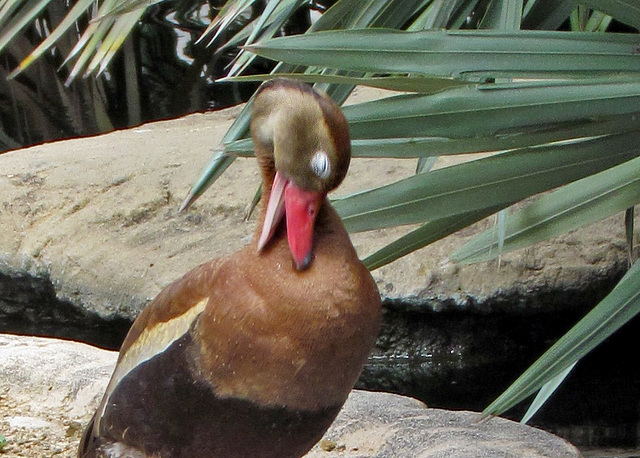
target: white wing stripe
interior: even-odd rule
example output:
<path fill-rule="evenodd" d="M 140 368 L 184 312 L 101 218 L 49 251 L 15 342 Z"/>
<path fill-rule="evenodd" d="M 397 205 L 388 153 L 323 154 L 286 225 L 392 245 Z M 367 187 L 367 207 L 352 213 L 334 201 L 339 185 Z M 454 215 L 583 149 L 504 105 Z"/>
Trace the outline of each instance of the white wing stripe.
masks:
<path fill-rule="evenodd" d="M 162 322 L 149 329 L 145 329 L 124 354 L 117 365 L 107 388 L 95 425 L 96 431 L 99 431 L 99 424 L 104 412 L 110 396 L 123 378 L 140 364 L 151 359 L 168 349 L 172 343 L 179 339 L 187 332 L 198 315 L 204 310 L 209 298 L 205 298 L 182 314 L 166 322 Z"/>

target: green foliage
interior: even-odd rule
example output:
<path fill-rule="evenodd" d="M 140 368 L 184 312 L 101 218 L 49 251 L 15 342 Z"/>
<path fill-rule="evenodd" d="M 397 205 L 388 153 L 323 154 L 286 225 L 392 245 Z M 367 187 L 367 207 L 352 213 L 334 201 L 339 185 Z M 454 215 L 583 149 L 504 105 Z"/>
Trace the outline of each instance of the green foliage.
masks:
<path fill-rule="evenodd" d="M 580 359 L 640 312 L 640 263 L 635 263 L 610 294 L 561 338 L 524 373 L 497 399 L 484 411 L 484 415 L 492 415 L 501 413 L 512 405 L 525 399 L 543 387 L 556 384 L 556 377 L 561 377 Z"/>
<path fill-rule="evenodd" d="M 211 92 L 223 104 L 238 102 L 250 94 L 250 90 L 225 90 L 222 94 L 211 88 L 211 75 L 228 63 L 233 57 L 223 53 L 213 56 L 202 46 L 195 46 L 198 30 L 204 30 L 209 21 L 204 8 L 195 8 L 188 2 L 153 6 L 151 2 L 142 2 L 110 0 L 102 2 L 79 0 L 75 3 L 32 0 L 0 0 L 0 151 L 49 140 L 99 133 L 151 120 L 209 108 Z M 154 17 L 144 14 L 148 7 L 154 7 Z M 169 20 L 181 27 L 172 29 Z"/>
<path fill-rule="evenodd" d="M 586 32 L 524 31 L 431 30 L 411 32 L 381 29 L 351 30 L 310 33 L 300 36 L 278 38 L 247 46 L 248 50 L 265 57 L 295 64 L 365 72 L 373 70 L 382 73 L 413 73 L 478 81 L 489 78 L 510 77 L 573 77 L 611 75 L 623 72 L 636 73 L 640 70 L 636 51 L 637 42 L 635 34 L 597 34 Z"/>

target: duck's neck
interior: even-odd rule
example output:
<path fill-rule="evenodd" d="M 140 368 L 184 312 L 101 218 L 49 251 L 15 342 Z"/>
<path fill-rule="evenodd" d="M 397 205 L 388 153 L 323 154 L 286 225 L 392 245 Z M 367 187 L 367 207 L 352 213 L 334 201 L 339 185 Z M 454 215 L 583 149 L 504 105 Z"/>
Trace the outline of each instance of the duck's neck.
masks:
<path fill-rule="evenodd" d="M 275 177 L 275 164 L 273 158 L 269 156 L 256 151 L 256 156 L 262 178 L 261 189 L 261 196 L 257 205 L 258 211 L 257 221 L 251 243 L 257 245 L 264 223 L 267 205 Z"/>
<path fill-rule="evenodd" d="M 275 177 L 276 172 L 275 167 L 275 163 L 273 157 L 269 155 L 262 153 L 256 153 L 256 156 L 261 174 L 262 178 L 262 196 L 269 196 Z M 266 207 L 266 201 L 264 198 L 260 201 L 263 208 Z"/>

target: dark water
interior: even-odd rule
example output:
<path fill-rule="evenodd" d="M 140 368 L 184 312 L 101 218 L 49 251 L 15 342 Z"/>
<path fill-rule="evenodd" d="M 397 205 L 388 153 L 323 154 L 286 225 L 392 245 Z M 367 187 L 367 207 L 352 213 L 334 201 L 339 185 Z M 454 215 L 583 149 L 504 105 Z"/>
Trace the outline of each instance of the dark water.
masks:
<path fill-rule="evenodd" d="M 380 341 L 371 361 L 364 371 L 360 387 L 385 390 L 412 396 L 422 400 L 430 406 L 449 409 L 482 411 L 546 349 L 565 331 L 555 330 L 546 336 L 539 328 L 549 329 L 540 319 L 523 318 L 518 326 L 511 317 L 507 320 L 514 331 L 522 336 L 521 341 L 499 340 L 501 324 L 493 318 L 481 318 L 474 323 L 462 318 L 459 323 L 451 323 L 451 328 L 467 330 L 473 345 L 451 337 L 451 333 L 439 332 L 428 334 L 434 336 L 435 347 L 422 349 L 421 354 L 409 353 L 400 338 L 394 341 L 395 350 L 388 351 L 388 347 L 381 348 Z M 592 456 L 640 456 L 640 367 L 638 363 L 637 350 L 640 338 L 640 316 L 629 323 L 576 365 L 571 374 L 529 423 L 565 438 Z M 529 400 L 503 415 L 518 422 L 527 409 Z M 555 320 L 568 326 L 578 318 L 570 315 L 565 317 L 554 314 Z M 536 342 L 533 349 L 523 347 L 530 336 L 542 337 L 542 342 Z M 495 327 L 496 336 L 486 330 Z"/>

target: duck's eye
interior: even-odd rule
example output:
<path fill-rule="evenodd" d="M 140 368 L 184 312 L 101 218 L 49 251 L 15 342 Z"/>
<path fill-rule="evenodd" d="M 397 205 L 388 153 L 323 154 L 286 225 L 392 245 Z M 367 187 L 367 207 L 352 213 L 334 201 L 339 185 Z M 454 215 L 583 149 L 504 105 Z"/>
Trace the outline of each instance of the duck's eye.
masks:
<path fill-rule="evenodd" d="M 329 159 L 326 153 L 322 151 L 318 151 L 312 158 L 310 164 L 312 172 L 320 179 L 325 179 L 329 177 L 331 170 Z"/>

